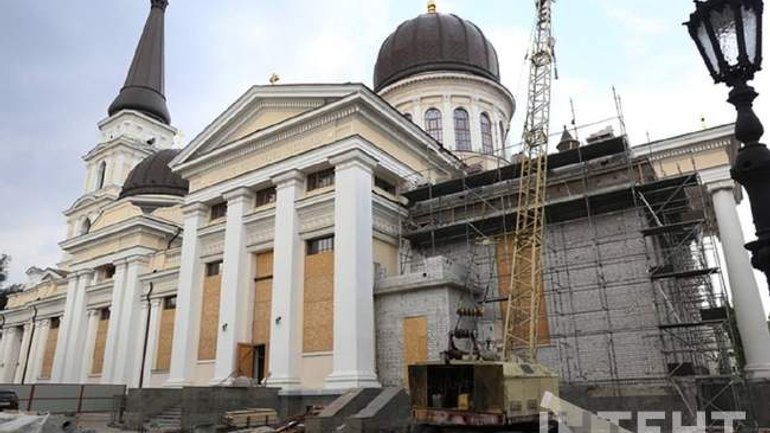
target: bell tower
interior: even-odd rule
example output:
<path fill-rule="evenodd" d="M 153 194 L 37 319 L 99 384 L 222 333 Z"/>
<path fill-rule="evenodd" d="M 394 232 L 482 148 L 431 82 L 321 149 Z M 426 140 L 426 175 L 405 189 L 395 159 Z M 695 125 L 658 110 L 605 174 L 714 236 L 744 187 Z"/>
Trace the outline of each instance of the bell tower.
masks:
<path fill-rule="evenodd" d="M 108 117 L 97 124 L 100 134 L 99 143 L 84 156 L 85 174 L 82 194 L 69 209 L 64 212 L 68 224 L 67 239 L 86 234 L 94 220 L 104 207 L 117 200 L 126 177 L 132 168 L 146 157 L 161 149 L 170 148 L 175 142 L 178 132 L 170 123 L 170 116 L 164 92 L 164 21 L 168 0 L 151 0 L 149 14 L 123 86 L 108 109 Z"/>

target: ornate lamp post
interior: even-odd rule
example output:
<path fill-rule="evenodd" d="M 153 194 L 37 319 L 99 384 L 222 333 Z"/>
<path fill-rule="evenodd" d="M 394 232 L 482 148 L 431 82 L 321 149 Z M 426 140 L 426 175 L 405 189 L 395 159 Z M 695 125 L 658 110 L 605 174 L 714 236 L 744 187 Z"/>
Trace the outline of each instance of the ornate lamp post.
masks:
<path fill-rule="evenodd" d="M 753 111 L 752 104 L 758 94 L 747 84 L 761 68 L 761 52 L 763 0 L 695 0 L 696 10 L 691 14 L 689 22 L 685 23 L 715 83 L 726 83 L 731 89 L 728 100 L 736 109 L 735 137 L 743 145 L 739 150 L 731 171 L 731 177 L 745 188 L 748 194 L 758 240 L 745 244 L 752 253 L 752 266 L 764 272 L 770 282 L 770 151 L 759 141 L 764 132 L 762 124 Z"/>

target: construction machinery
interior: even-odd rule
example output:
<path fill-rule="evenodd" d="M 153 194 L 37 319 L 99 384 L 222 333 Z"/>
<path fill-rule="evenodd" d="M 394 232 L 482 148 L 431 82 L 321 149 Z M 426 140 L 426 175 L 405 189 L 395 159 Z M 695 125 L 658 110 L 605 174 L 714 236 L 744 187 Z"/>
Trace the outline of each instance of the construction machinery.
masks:
<path fill-rule="evenodd" d="M 426 362 L 408 366 L 414 431 L 437 432 L 448 429 L 466 431 L 521 431 L 528 428 L 537 429 L 542 396 L 547 392 L 558 394 L 558 377 L 536 361 L 544 289 L 543 264 L 544 216 L 552 75 L 554 71 L 554 40 L 552 36 L 552 0 L 536 0 L 537 19 L 532 48 L 528 55 L 530 64 L 527 111 L 522 141 L 523 149 L 517 160 L 519 170 L 515 229 L 509 236 L 504 234 L 503 240 L 512 251 L 508 285 L 499 287 L 505 313 L 502 331 L 502 345 L 500 353 L 494 356 L 480 350 L 473 330 L 455 329 L 449 339 L 449 345 L 442 362 Z M 471 340 L 472 351 L 464 352 L 456 347 L 455 339 Z M 482 308 L 457 310 L 460 316 L 478 315 Z"/>

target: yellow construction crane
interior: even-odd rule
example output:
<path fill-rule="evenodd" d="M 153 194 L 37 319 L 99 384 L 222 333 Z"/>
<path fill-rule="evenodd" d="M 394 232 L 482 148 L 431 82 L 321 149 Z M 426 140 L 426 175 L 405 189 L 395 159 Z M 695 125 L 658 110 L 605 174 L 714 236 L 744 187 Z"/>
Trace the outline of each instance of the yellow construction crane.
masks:
<path fill-rule="evenodd" d="M 520 168 L 519 174 L 516 224 L 512 242 L 512 259 L 503 332 L 503 358 L 507 360 L 518 358 L 531 362 L 536 362 L 536 354 L 539 341 L 539 327 L 544 288 L 543 283 L 543 247 L 545 214 L 547 159 L 552 78 L 554 61 L 554 39 L 552 35 L 552 0 L 537 0 L 537 20 L 533 45 L 528 55 L 530 66 L 527 111 L 522 140 L 523 149 L 518 161 Z"/>
<path fill-rule="evenodd" d="M 543 294 L 543 258 L 547 161 L 552 73 L 554 69 L 554 40 L 551 32 L 553 0 L 536 0 L 537 18 L 534 42 L 529 55 L 530 69 L 527 110 L 523 136 L 523 150 L 517 161 L 520 166 L 516 223 L 514 231 L 506 242 L 512 254 L 509 284 L 500 291 L 507 289 L 501 359 L 465 359 L 456 352 L 452 338 L 471 338 L 475 347 L 475 332 L 457 328 L 450 336 L 450 344 L 443 362 L 424 362 L 409 366 L 409 383 L 412 406 L 413 432 L 469 431 L 537 431 L 540 408 L 539 404 L 545 393 L 558 394 L 558 376 L 536 361 Z M 477 310 L 457 311 L 459 315 L 473 316 Z M 498 267 L 498 275 L 504 275 Z"/>

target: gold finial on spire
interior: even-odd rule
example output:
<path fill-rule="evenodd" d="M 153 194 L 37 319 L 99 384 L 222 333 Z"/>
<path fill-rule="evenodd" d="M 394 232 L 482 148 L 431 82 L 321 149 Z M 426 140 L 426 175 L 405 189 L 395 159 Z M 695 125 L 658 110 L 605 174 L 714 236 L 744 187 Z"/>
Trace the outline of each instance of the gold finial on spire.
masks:
<path fill-rule="evenodd" d="M 272 73 L 269 79 L 270 84 L 273 85 L 277 83 L 280 79 L 279 75 L 278 74 L 274 72 L 275 73 Z"/>
<path fill-rule="evenodd" d="M 428 0 L 427 7 L 428 14 L 429 13 L 436 13 L 437 11 L 436 1 L 434 0 Z"/>

